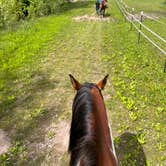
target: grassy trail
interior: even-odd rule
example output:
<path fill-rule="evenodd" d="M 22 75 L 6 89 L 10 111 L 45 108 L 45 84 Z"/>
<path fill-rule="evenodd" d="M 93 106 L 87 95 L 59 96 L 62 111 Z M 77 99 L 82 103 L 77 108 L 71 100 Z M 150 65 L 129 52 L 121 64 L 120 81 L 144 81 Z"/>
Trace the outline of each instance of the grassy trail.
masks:
<path fill-rule="evenodd" d="M 137 34 L 134 32 L 129 32 L 130 25 L 125 22 L 114 1 L 110 2 L 109 14 L 111 13 L 109 23 L 105 22 L 85 21 L 75 22 L 72 17 L 80 15 L 90 14 L 94 13 L 94 1 L 81 3 L 79 2 L 72 3 L 70 14 L 67 12 L 58 16 L 45 17 L 34 23 L 35 27 L 40 26 L 44 27 L 45 20 L 49 26 L 49 34 L 44 28 L 30 29 L 36 37 L 36 43 L 29 43 L 29 55 L 25 49 L 19 54 L 18 44 L 23 49 L 27 43 L 25 38 L 30 38 L 29 31 L 27 34 L 27 27 L 32 27 L 29 23 L 23 28 L 25 36 L 21 46 L 19 41 L 8 48 L 13 48 L 6 51 L 8 57 L 14 49 L 14 54 L 7 61 L 9 65 L 7 70 L 3 64 L 3 71 L 0 70 L 4 75 L 0 82 L 0 90 L 4 93 L 0 96 L 2 99 L 2 111 L 0 124 L 0 128 L 8 132 L 12 140 L 12 147 L 9 153 L 0 158 L 7 166 L 14 162 L 18 165 L 67 165 L 67 157 L 66 150 L 68 142 L 68 133 L 71 115 L 72 102 L 75 92 L 72 90 L 68 74 L 72 74 L 81 82 L 87 81 L 96 82 L 102 78 L 108 73 L 110 76 L 107 86 L 103 93 L 110 116 L 116 148 L 119 153 L 121 137 L 124 133 L 134 133 L 132 137 L 138 141 L 144 149 L 148 164 L 154 166 L 158 164 L 162 165 L 166 160 L 164 157 L 166 152 L 165 137 L 165 103 L 164 99 L 165 93 L 165 84 L 164 75 L 162 70 L 163 60 L 162 55 L 144 40 L 141 45 L 137 45 Z M 120 156 L 123 160 L 123 165 L 134 162 L 134 157 L 138 156 L 137 151 L 133 156 L 126 150 L 125 156 Z M 9 36 L 3 32 L 3 40 L 8 41 Z M 19 35 L 12 32 L 12 39 Z M 22 60 L 22 52 L 26 54 Z M 16 56 L 18 61 L 14 64 Z M 129 145 L 130 149 L 135 148 Z M 32 49 L 34 44 L 36 48 Z M 134 164 L 138 164 L 139 160 Z M 42 38 L 42 45 L 40 42 Z"/>
<path fill-rule="evenodd" d="M 21 143 L 20 147 L 23 148 L 21 152 L 23 155 L 21 156 L 22 160 L 18 161 L 19 150 L 15 152 L 15 156 L 11 158 L 11 162 L 15 162 L 20 165 L 24 164 L 37 165 L 50 165 L 53 163 L 58 165 L 65 164 L 58 158 L 62 158 L 63 154 L 66 150 L 66 144 L 63 146 L 60 140 L 67 139 L 68 135 L 65 135 L 64 131 L 68 130 L 71 113 L 72 102 L 74 95 L 70 82 L 68 74 L 72 73 L 77 78 L 81 81 L 89 81 L 96 82 L 103 78 L 107 72 L 103 66 L 100 56 L 102 53 L 102 30 L 106 23 L 98 22 L 99 23 L 93 22 L 82 22 L 78 23 L 73 21 L 71 16 L 69 19 L 67 26 L 62 28 L 61 33 L 58 33 L 51 42 L 51 47 L 49 48 L 48 55 L 41 59 L 39 58 L 35 68 L 31 74 L 30 72 L 31 77 L 27 79 L 29 83 L 25 85 L 19 85 L 26 88 L 22 96 L 15 101 L 11 108 L 13 113 L 2 117 L 1 126 L 12 134 L 13 139 Z M 62 133 L 63 134 L 58 134 L 57 130 Z M 13 147 L 18 147 L 14 143 Z M 14 123 L 15 125 L 11 128 Z"/>
<path fill-rule="evenodd" d="M 81 23 L 81 25 L 73 22 L 67 27 L 71 29 L 69 34 L 67 28 L 63 34 L 66 34 L 60 42 L 56 43 L 60 48 L 52 53 L 48 56 L 45 64 L 42 69 L 46 69 L 49 74 L 48 78 L 55 79 L 59 82 L 54 92 L 50 92 L 53 96 L 50 98 L 54 99 L 54 105 L 56 100 L 58 101 L 61 112 L 58 119 L 61 125 L 61 121 L 68 120 L 71 115 L 71 110 L 72 102 L 74 95 L 73 91 L 70 85 L 68 74 L 73 73 L 78 79 L 82 81 L 86 81 L 90 80 L 95 82 L 103 77 L 103 73 L 106 73 L 105 69 L 99 67 L 103 67 L 99 58 L 101 54 L 102 46 L 101 41 L 102 43 L 101 30 L 103 25 L 100 22 L 97 27 L 95 23 Z M 56 159 L 55 154 L 58 152 L 55 148 L 51 154 L 51 160 L 50 156 L 46 156 L 42 163 L 47 164 L 45 165 L 50 165 L 53 160 L 59 165 L 64 165 L 64 158 L 62 162 Z M 62 152 L 66 152 L 65 148 Z M 61 158 L 63 156 L 61 152 Z M 50 159 L 48 161 L 47 157 Z M 63 131 L 58 131 L 61 132 Z"/>

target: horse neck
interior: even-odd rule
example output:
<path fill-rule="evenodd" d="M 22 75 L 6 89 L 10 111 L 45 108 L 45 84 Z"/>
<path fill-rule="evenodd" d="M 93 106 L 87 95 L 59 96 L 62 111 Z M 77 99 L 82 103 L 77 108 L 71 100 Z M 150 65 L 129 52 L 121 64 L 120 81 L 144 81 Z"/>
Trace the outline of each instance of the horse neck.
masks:
<path fill-rule="evenodd" d="M 98 138 L 99 150 L 99 165 L 106 166 L 116 166 L 117 164 L 117 162 L 113 152 L 112 141 L 112 139 L 110 135 L 110 131 L 108 123 L 107 115 L 105 106 L 103 98 L 99 91 L 96 89 L 92 89 L 91 92 L 93 100 L 94 109 L 95 109 L 94 113 L 96 118 L 96 134 Z"/>
<path fill-rule="evenodd" d="M 107 145 L 112 149 L 111 139 L 110 134 L 108 122 L 107 115 L 104 102 L 103 99 L 103 98 L 98 90 L 94 89 L 92 89 L 91 94 L 92 92 L 93 100 L 93 105 L 95 110 L 94 113 L 97 120 L 96 119 L 97 125 L 96 123 L 97 130 L 99 133 L 103 133 L 101 135 L 99 134 L 101 136 L 101 140 L 103 138 L 106 142 Z"/>

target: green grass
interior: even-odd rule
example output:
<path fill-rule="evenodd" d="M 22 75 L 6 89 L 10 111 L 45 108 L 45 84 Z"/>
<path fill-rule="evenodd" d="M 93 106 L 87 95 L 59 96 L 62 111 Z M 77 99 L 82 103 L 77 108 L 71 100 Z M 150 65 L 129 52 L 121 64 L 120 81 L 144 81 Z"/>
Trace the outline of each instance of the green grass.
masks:
<path fill-rule="evenodd" d="M 145 136 L 138 139 L 145 149 L 145 151 L 148 160 L 152 165 L 156 165 L 158 163 L 164 163 L 166 159 L 164 156 L 166 152 L 165 135 L 166 130 L 164 129 L 166 119 L 165 118 L 166 103 L 165 99 L 166 91 L 165 83 L 166 85 L 165 74 L 163 71 L 164 61 L 165 63 L 165 57 L 150 44 L 146 40 L 142 38 L 140 44 L 137 44 L 137 37 L 138 35 L 136 31 L 130 31 L 130 24 L 123 21 L 120 14 L 115 7 L 112 6 L 112 14 L 117 18 L 115 19 L 120 21 L 116 24 L 115 24 L 110 28 L 106 28 L 106 33 L 105 42 L 110 44 L 106 47 L 109 65 L 109 66 L 112 77 L 112 82 L 116 91 L 116 95 L 115 100 L 110 103 L 111 109 L 114 110 L 116 109 L 115 104 L 118 97 L 120 103 L 126 108 L 114 114 L 118 117 L 113 120 L 113 124 L 117 123 L 117 129 L 119 125 L 119 132 L 122 133 L 127 130 L 137 133 L 141 132 Z M 161 148 L 157 148 L 157 143 L 161 143 Z M 157 31 L 160 31 L 159 27 Z M 155 157 L 157 161 L 155 163 Z M 157 27 L 151 25 L 155 28 Z"/>
<path fill-rule="evenodd" d="M 5 111 L 10 104 L 16 99 L 17 92 L 12 93 L 18 89 L 13 89 L 14 85 L 18 80 L 16 79 L 25 79 L 28 83 L 28 81 L 31 76 L 33 69 L 35 65 L 34 65 L 37 61 L 42 55 L 44 51 L 48 50 L 48 44 L 52 40 L 54 36 L 58 35 L 63 27 L 67 24 L 67 18 L 63 15 L 59 17 L 57 16 L 50 16 L 46 18 L 41 18 L 34 21 L 24 22 L 16 31 L 3 32 L 0 41 L 0 48 L 1 46 L 0 55 L 0 91 L 2 92 L 0 96 L 1 105 L 0 110 L 1 113 Z"/>
<path fill-rule="evenodd" d="M 141 1 L 135 0 L 123 0 L 127 5 L 133 8 L 135 8 L 136 11 L 144 11 L 150 13 L 158 14 L 161 15 L 159 14 L 165 15 L 166 13 L 166 5 L 165 0 L 159 0 L 155 1 L 147 0 L 139 0 Z"/>
<path fill-rule="evenodd" d="M 160 23 L 154 21 L 148 20 L 144 20 L 143 24 L 144 22 L 144 26 L 145 25 L 149 28 L 154 32 L 161 36 L 163 39 L 166 39 L 166 24 L 165 24 L 164 25 Z M 165 43 L 159 39 L 143 28 L 144 29 L 142 29 L 145 34 L 150 37 L 150 39 L 154 41 L 159 46 L 164 50 L 166 50 L 166 43 Z M 166 23 L 166 20 L 161 19 L 159 20 L 162 21 L 163 24 L 165 20 L 165 22 Z"/>
<path fill-rule="evenodd" d="M 166 93 L 166 84 L 165 73 L 163 73 L 164 57 L 158 50 L 142 38 L 140 44 L 137 44 L 138 33 L 134 30 L 130 31 L 130 24 L 125 22 L 114 1 L 109 2 L 110 6 L 109 12 L 111 20 L 110 23 L 102 22 L 91 22 L 87 21 L 81 22 L 74 22 L 71 17 L 76 16 L 94 13 L 94 1 L 88 2 L 77 2 L 69 6 L 63 6 L 64 10 L 62 14 L 46 17 L 23 23 L 14 30 L 4 31 L 0 32 L 1 36 L 0 43 L 0 59 L 1 63 L 0 74 L 0 116 L 1 114 L 0 128 L 10 132 L 14 129 L 13 141 L 13 145 L 9 153 L 1 157 L 1 161 L 7 164 L 15 163 L 19 164 L 24 161 L 29 165 L 36 165 L 42 163 L 48 155 L 51 155 L 51 162 L 55 160 L 55 151 L 50 150 L 48 154 L 41 153 L 35 161 L 28 160 L 29 147 L 26 147 L 25 141 L 39 142 L 45 139 L 45 135 L 51 139 L 55 136 L 53 131 L 44 133 L 43 123 L 49 124 L 66 119 L 70 119 L 71 113 L 71 102 L 74 95 L 71 89 L 68 74 L 71 73 L 77 77 L 80 81 L 96 81 L 102 78 L 106 73 L 110 74 L 110 80 L 105 90 L 104 95 L 111 96 L 106 101 L 106 105 L 109 111 L 112 123 L 113 134 L 115 139 L 115 145 L 120 146 L 120 136 L 124 133 L 128 132 L 134 134 L 134 142 L 143 148 L 148 164 L 154 166 L 158 164 L 163 165 L 166 161 L 165 127 L 166 121 L 166 103 L 165 99 Z M 124 152 L 124 158 L 120 164 L 128 162 L 137 165 L 131 156 L 136 157 L 136 151 L 134 155 Z M 158 31 L 162 31 L 164 27 L 159 27 L 149 21 L 145 22 Z M 124 146 L 121 151 L 125 149 Z"/>

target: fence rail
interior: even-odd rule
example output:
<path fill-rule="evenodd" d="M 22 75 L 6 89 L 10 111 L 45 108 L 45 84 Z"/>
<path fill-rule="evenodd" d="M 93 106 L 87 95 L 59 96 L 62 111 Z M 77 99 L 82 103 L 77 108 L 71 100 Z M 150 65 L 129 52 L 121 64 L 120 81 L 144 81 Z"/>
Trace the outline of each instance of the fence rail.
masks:
<path fill-rule="evenodd" d="M 154 21 L 163 25 L 166 26 L 166 23 L 163 22 L 158 20 L 157 19 L 150 16 L 144 14 L 143 16 Z M 124 1 L 120 0 L 122 4 L 125 8 L 125 9 L 131 11 L 129 12 L 137 11 L 133 8 L 128 6 Z M 137 12 L 139 12 L 138 10 Z"/>
<path fill-rule="evenodd" d="M 142 31 L 142 27 L 147 31 L 151 33 L 152 35 L 165 44 L 166 42 L 166 40 L 155 32 L 153 31 L 145 25 L 142 22 L 143 12 L 141 12 L 141 21 L 137 19 L 134 15 L 134 14 L 129 13 L 126 9 L 126 8 L 128 9 L 132 9 L 129 7 L 121 0 L 121 2 L 118 1 L 120 0 L 116 0 L 116 3 L 119 9 L 125 18 L 125 19 L 131 23 L 131 28 L 132 30 L 132 26 L 137 30 L 139 34 L 138 39 L 138 43 L 141 35 L 155 47 L 162 53 L 165 55 L 166 55 L 166 51 L 157 44 L 148 36 Z M 164 68 L 164 72 L 166 72 L 166 61 L 165 59 Z M 135 23 L 136 22 L 140 25 L 139 29 L 138 27 Z M 133 8 L 132 11 L 134 11 Z M 130 15 L 131 19 L 129 17 Z"/>

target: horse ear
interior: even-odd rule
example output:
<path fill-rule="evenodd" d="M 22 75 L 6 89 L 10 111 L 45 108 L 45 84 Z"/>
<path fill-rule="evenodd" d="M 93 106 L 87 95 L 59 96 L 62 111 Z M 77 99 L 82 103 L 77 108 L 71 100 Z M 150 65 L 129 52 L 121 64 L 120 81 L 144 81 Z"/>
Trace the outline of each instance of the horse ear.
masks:
<path fill-rule="evenodd" d="M 107 79 L 109 75 L 108 74 L 103 78 L 105 79 L 103 79 L 96 84 L 97 86 L 100 90 L 104 89 L 105 86 L 107 82 Z"/>
<path fill-rule="evenodd" d="M 81 84 L 70 74 L 69 73 L 70 80 L 74 89 L 77 90 L 79 90 L 81 86 Z"/>

